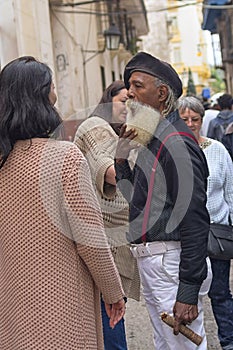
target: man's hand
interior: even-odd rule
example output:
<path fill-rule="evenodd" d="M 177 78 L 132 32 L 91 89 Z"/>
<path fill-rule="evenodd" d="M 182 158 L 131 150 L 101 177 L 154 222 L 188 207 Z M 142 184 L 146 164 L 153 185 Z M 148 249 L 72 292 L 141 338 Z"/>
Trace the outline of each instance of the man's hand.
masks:
<path fill-rule="evenodd" d="M 175 320 L 173 332 L 176 335 L 180 334 L 179 333 L 179 328 L 181 324 L 185 324 L 183 325 L 189 324 L 198 317 L 198 309 L 197 305 L 183 304 L 185 303 L 176 302 L 173 309 L 173 312 Z"/>
<path fill-rule="evenodd" d="M 117 163 L 121 163 L 125 161 L 128 157 L 131 150 L 137 147 L 137 145 L 134 141 L 134 145 L 130 144 L 130 140 L 131 142 L 137 135 L 137 133 L 134 128 L 127 131 L 126 130 L 127 126 L 125 123 L 121 128 L 119 136 L 119 140 L 117 145 L 115 157 Z"/>
<path fill-rule="evenodd" d="M 105 306 L 106 312 L 109 318 L 110 318 L 109 323 L 110 327 L 113 328 L 114 328 L 117 323 L 121 320 L 125 313 L 125 301 L 122 299 L 116 303 L 110 305 L 110 304 L 105 303 Z"/>

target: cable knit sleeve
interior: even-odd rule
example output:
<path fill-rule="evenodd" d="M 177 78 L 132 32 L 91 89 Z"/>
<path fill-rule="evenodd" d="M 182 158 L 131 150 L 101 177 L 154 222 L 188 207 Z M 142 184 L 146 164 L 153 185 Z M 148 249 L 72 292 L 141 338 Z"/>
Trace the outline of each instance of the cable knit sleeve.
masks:
<path fill-rule="evenodd" d="M 115 195 L 116 190 L 115 186 L 110 186 L 106 187 L 104 181 L 106 172 L 108 168 L 114 164 L 114 156 L 118 138 L 110 125 L 106 121 L 101 118 L 97 117 L 91 117 L 86 120 L 81 124 L 76 133 L 74 143 L 80 148 L 88 162 L 91 172 L 92 181 L 101 195 L 102 196 L 108 199 L 112 199 Z"/>

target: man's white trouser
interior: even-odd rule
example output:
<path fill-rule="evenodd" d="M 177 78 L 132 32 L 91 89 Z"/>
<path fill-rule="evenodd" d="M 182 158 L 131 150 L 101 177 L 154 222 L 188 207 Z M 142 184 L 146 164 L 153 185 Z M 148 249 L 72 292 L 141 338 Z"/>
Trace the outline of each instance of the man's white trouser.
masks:
<path fill-rule="evenodd" d="M 212 280 L 212 276 L 209 259 L 207 257 L 208 270 L 208 274 L 207 278 L 202 285 L 199 295 L 198 307 L 199 315 L 197 319 L 193 321 L 189 327 L 204 338 L 200 346 L 197 346 L 181 334 L 175 336 L 171 327 L 162 322 L 160 317 L 161 313 L 166 312 L 171 315 L 173 315 L 173 308 L 175 303 L 179 280 L 178 281 L 180 257 L 180 247 L 173 249 L 167 251 L 159 254 L 137 257 L 138 266 L 140 274 L 143 290 L 143 294 L 150 317 L 154 332 L 154 341 L 156 350 L 207 350 L 207 343 L 203 319 L 203 311 L 202 300 L 203 296 L 207 294 Z M 177 242 L 174 243 L 177 247 Z M 145 332 L 147 330 L 141 330 Z"/>

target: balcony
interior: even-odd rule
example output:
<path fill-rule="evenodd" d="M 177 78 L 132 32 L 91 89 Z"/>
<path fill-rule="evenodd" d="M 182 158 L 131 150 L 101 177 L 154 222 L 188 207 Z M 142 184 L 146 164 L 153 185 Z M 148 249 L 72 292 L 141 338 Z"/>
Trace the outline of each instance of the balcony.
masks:
<path fill-rule="evenodd" d="M 221 5 L 226 5 L 230 3 L 232 1 L 226 0 L 204 0 L 203 3 L 203 18 L 202 29 L 204 30 L 208 30 L 213 34 L 217 33 L 217 20 L 221 15 L 223 10 L 220 8 L 219 9 L 215 8 L 211 9 L 212 8 L 205 7 L 205 5 L 209 6 L 210 5 L 215 5 L 220 7 Z"/>

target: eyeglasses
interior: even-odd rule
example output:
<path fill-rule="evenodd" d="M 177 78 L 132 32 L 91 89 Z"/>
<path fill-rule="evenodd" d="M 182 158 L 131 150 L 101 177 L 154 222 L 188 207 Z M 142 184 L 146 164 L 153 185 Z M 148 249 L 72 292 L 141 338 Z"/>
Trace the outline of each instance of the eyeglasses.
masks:
<path fill-rule="evenodd" d="M 201 117 L 182 117 L 182 118 L 185 123 L 189 123 L 189 122 L 193 124 L 199 124 L 197 123 L 201 122 Z"/>

